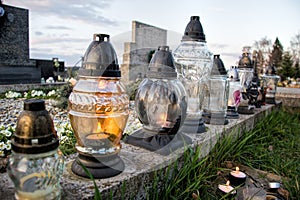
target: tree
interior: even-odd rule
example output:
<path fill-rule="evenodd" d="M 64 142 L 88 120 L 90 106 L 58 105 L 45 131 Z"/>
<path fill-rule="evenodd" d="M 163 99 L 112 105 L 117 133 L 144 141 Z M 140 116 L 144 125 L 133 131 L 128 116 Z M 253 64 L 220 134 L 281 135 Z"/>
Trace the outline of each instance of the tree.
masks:
<path fill-rule="evenodd" d="M 290 50 L 292 54 L 292 58 L 294 62 L 295 63 L 300 62 L 300 32 L 293 37 L 292 38 L 290 42 Z"/>
<path fill-rule="evenodd" d="M 296 62 L 295 66 L 293 67 L 295 67 L 294 70 L 294 77 L 295 79 L 300 78 L 300 66 L 299 62 Z"/>
<path fill-rule="evenodd" d="M 276 39 L 273 45 L 273 49 L 270 55 L 269 61 L 269 65 L 272 66 L 274 65 L 276 68 L 280 68 L 280 64 L 282 60 L 283 48 L 283 47 L 280 42 L 277 36 Z"/>
<path fill-rule="evenodd" d="M 278 73 L 277 73 L 281 78 L 282 81 L 286 80 L 289 77 L 294 77 L 293 63 L 292 56 L 289 51 L 287 51 L 283 54 L 282 61 L 280 64 L 281 67 L 278 69 Z"/>
<path fill-rule="evenodd" d="M 257 51 L 258 50 L 254 50 L 252 54 L 252 56 L 253 64 L 257 74 L 263 74 L 263 68 L 264 62 L 263 55 L 261 50 Z"/>
<path fill-rule="evenodd" d="M 271 52 L 272 44 L 270 39 L 268 39 L 265 35 L 265 37 L 258 41 L 255 41 L 253 45 L 253 48 L 256 49 L 257 54 L 257 58 L 259 55 L 259 60 L 257 64 L 258 68 L 257 70 L 260 71 L 262 71 L 264 67 L 268 65 L 269 60 L 269 56 Z"/>

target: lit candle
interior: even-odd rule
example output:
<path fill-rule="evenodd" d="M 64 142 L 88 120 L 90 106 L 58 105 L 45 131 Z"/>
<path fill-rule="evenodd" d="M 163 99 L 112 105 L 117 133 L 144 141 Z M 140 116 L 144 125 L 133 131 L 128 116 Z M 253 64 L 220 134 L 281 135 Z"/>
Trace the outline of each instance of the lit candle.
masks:
<path fill-rule="evenodd" d="M 234 194 L 236 194 L 236 192 L 232 186 L 230 186 L 230 181 L 228 180 L 225 185 L 218 185 L 218 189 L 222 191 L 224 194 L 228 194 L 229 193 L 233 195 Z"/>
<path fill-rule="evenodd" d="M 240 171 L 238 166 L 237 168 L 236 166 L 236 170 L 235 171 L 231 171 L 229 177 L 229 179 L 233 185 L 237 186 L 238 185 L 244 184 L 244 183 L 246 179 L 246 174 Z"/>
<path fill-rule="evenodd" d="M 234 106 L 233 101 L 230 97 L 228 101 L 228 106 Z"/>
<path fill-rule="evenodd" d="M 166 124 L 167 115 L 165 113 L 161 113 L 158 118 L 158 121 L 157 122 L 160 126 L 161 129 L 163 127 L 167 125 Z"/>

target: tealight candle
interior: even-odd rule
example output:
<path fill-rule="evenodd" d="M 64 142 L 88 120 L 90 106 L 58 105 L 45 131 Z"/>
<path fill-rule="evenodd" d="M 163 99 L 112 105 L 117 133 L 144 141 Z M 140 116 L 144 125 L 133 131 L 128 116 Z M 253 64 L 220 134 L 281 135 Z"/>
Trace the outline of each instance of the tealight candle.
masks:
<path fill-rule="evenodd" d="M 240 171 L 238 166 L 237 168 L 236 166 L 236 170 L 235 171 L 231 171 L 229 175 L 229 179 L 231 183 L 235 186 L 241 185 L 245 183 L 246 179 L 246 174 Z"/>
<path fill-rule="evenodd" d="M 236 190 L 233 190 L 235 189 L 231 186 L 230 185 L 230 181 L 228 180 L 225 185 L 218 185 L 218 189 L 221 191 L 222 191 L 223 194 L 227 194 L 230 193 L 232 195 L 236 194 Z"/>

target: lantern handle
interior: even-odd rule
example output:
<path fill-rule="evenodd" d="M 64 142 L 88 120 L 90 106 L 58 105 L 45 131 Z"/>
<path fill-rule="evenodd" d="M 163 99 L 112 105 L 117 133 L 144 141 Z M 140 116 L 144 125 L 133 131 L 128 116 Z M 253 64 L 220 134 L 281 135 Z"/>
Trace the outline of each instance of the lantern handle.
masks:
<path fill-rule="evenodd" d="M 93 41 L 94 41 L 98 40 L 96 39 L 99 38 L 99 42 L 101 42 L 105 41 L 109 42 L 110 35 L 106 34 L 94 34 L 93 37 Z M 106 37 L 106 41 L 105 39 Z"/>

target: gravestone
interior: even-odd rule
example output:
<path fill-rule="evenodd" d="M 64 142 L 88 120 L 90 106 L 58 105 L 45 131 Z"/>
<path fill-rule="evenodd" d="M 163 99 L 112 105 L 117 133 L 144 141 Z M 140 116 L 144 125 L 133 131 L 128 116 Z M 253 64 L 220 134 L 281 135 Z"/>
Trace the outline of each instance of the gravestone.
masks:
<path fill-rule="evenodd" d="M 3 4 L 2 5 L 0 0 L 0 67 L 0 84 L 17 84 L 40 83 L 42 76 L 45 80 L 51 77 L 55 77 L 55 71 L 59 75 L 64 74 L 64 62 L 59 61 L 59 68 L 56 69 L 53 64 L 53 60 L 30 59 L 29 52 L 29 13 L 28 9 L 21 8 Z"/>
<path fill-rule="evenodd" d="M 25 83 L 35 83 L 40 82 L 41 77 L 39 68 L 36 64 L 35 60 L 29 59 L 29 42 L 28 11 L 29 10 L 2 4 L 1 6 L 4 11 L 4 16 L 3 14 L 1 18 L 0 29 L 0 84 Z"/>
<path fill-rule="evenodd" d="M 126 85 L 136 81 L 138 79 L 144 79 L 151 57 L 154 52 L 159 46 L 163 46 L 167 45 L 167 30 L 163 29 L 137 21 L 132 21 L 132 42 L 125 42 L 124 45 L 123 63 L 121 66 L 122 78 L 122 82 Z"/>

